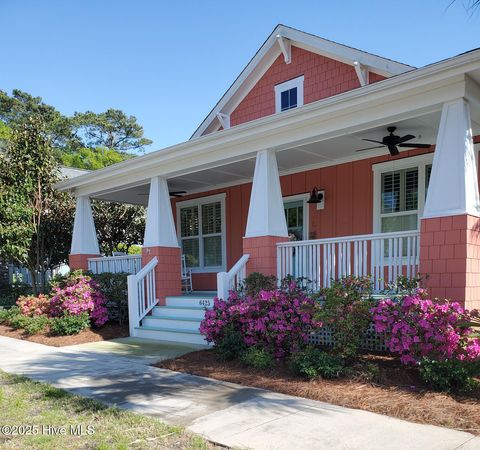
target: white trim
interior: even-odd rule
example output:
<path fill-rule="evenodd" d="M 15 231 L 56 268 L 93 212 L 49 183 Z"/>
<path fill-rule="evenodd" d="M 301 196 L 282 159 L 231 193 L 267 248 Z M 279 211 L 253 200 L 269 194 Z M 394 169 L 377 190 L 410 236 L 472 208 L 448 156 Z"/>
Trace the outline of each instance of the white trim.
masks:
<path fill-rule="evenodd" d="M 177 234 L 180 247 L 182 249 L 182 239 L 198 239 L 199 243 L 199 267 L 188 267 L 194 273 L 215 273 L 225 271 L 227 266 L 226 243 L 227 234 L 226 233 L 226 193 L 221 193 L 219 194 L 176 202 L 177 228 Z M 221 233 L 213 234 L 210 236 L 220 235 L 222 240 L 222 266 L 209 267 L 203 266 L 204 249 L 203 248 L 203 234 L 201 230 L 202 225 L 201 210 L 202 205 L 216 202 L 220 202 L 221 206 Z M 198 206 L 199 222 L 199 236 L 181 238 L 181 222 L 180 209 L 195 206 Z"/>
<path fill-rule="evenodd" d="M 303 222 L 304 223 L 303 230 L 303 240 L 309 240 L 309 204 L 306 202 L 309 198 L 310 193 L 301 193 L 303 194 L 298 194 L 290 196 L 283 197 L 283 201 L 284 207 L 286 203 L 291 203 L 303 200 L 303 209 L 304 213 Z M 288 228 L 288 221 L 287 223 L 287 230 Z"/>
<path fill-rule="evenodd" d="M 354 62 L 354 67 L 361 86 L 364 86 L 368 84 L 369 80 L 369 73 L 367 68 L 362 64 L 357 61 Z"/>
<path fill-rule="evenodd" d="M 276 37 L 279 45 L 284 57 L 284 61 L 287 65 L 291 63 L 291 44 L 290 40 L 283 37 L 279 34 Z"/>
<path fill-rule="evenodd" d="M 296 108 L 300 107 L 304 105 L 304 75 L 300 76 L 282 83 L 275 85 L 275 110 L 277 114 L 281 112 L 281 94 L 286 91 L 297 87 L 297 104 Z"/>
<path fill-rule="evenodd" d="M 353 66 L 355 61 L 362 63 L 371 71 L 386 77 L 403 73 L 415 69 L 414 67 L 381 57 L 307 33 L 279 24 L 274 30 L 223 96 L 193 134 L 192 139 L 201 136 L 206 131 L 215 131 L 218 127 L 217 112 L 231 113 L 245 97 L 282 52 L 281 46 L 277 44 L 278 40 L 277 36 L 281 36 L 282 40 L 289 41 L 291 45 Z"/>
<path fill-rule="evenodd" d="M 219 113 L 221 112 L 217 113 L 217 117 L 223 129 L 229 129 L 230 127 L 230 116 L 229 114 Z"/>
<path fill-rule="evenodd" d="M 423 212 L 425 200 L 425 174 L 426 166 L 432 164 L 434 153 L 431 153 L 389 161 L 372 165 L 373 177 L 373 233 L 381 233 L 381 222 L 382 214 L 380 213 L 381 197 L 381 176 L 383 173 L 412 168 L 418 168 L 418 201 L 417 210 L 407 211 L 389 214 L 391 217 L 404 215 L 417 214 L 418 226 L 420 230 L 420 222 Z"/>
<path fill-rule="evenodd" d="M 468 94 L 465 74 L 480 68 L 480 50 L 476 50 L 442 62 L 334 96 L 279 114 L 269 116 L 231 128 L 220 133 L 210 134 L 95 171 L 85 175 L 57 183 L 56 188 L 63 191 L 73 191 L 78 195 L 99 195 L 109 190 L 119 190 L 157 175 L 169 177 L 184 175 L 227 163 L 249 158 L 263 148 L 275 148 L 282 150 L 302 144 L 321 141 L 369 129 L 373 126 L 384 126 L 393 122 L 423 115 L 435 111 L 439 111 L 444 103 Z"/>

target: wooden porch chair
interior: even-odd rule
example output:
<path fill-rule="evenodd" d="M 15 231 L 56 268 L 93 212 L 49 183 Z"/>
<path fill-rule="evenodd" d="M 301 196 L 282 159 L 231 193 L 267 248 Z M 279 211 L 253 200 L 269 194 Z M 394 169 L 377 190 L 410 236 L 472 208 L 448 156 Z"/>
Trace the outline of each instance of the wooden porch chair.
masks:
<path fill-rule="evenodd" d="M 192 276 L 191 269 L 187 268 L 186 261 L 186 256 L 182 254 L 181 259 L 181 270 L 182 290 L 186 293 L 191 293 L 193 289 L 192 286 Z"/>

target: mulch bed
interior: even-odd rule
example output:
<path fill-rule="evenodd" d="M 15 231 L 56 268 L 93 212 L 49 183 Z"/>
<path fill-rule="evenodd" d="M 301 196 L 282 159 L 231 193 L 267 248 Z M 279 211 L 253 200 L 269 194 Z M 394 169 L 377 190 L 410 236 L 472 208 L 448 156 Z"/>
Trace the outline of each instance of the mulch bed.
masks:
<path fill-rule="evenodd" d="M 464 395 L 451 395 L 429 391 L 422 383 L 415 369 L 409 369 L 401 366 L 397 360 L 389 356 L 369 355 L 362 356 L 358 362 L 358 370 L 353 372 L 348 378 L 333 380 L 305 380 L 295 375 L 284 365 L 266 370 L 258 370 L 245 366 L 238 361 L 221 362 L 217 359 L 214 350 L 201 350 L 155 364 L 158 367 L 167 369 L 270 390 L 286 394 L 325 402 L 345 407 L 359 409 L 390 416 L 409 421 L 446 427 L 469 432 L 480 435 L 480 389 Z M 366 380 L 361 368 L 365 366 L 367 362 L 378 366 L 378 375 L 374 382 Z"/>
<path fill-rule="evenodd" d="M 44 333 L 30 336 L 25 333 L 23 329 L 16 330 L 8 326 L 0 325 L 0 335 L 3 336 L 30 341 L 56 347 L 61 347 L 66 346 L 100 341 L 129 336 L 128 325 L 121 325 L 114 323 L 106 323 L 103 327 L 96 329 L 88 329 L 81 331 L 78 335 L 64 336 L 56 336 Z"/>

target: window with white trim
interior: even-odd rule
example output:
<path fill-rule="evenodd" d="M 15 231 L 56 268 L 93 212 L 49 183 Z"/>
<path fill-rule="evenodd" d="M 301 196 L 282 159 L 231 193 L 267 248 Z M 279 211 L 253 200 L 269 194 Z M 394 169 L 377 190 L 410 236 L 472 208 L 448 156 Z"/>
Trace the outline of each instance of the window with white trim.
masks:
<path fill-rule="evenodd" d="M 304 75 L 277 85 L 275 87 L 275 99 L 276 111 L 277 113 L 289 110 L 304 105 L 304 94 L 303 90 L 304 80 Z"/>
<path fill-rule="evenodd" d="M 215 196 L 177 203 L 177 217 L 179 225 L 179 239 L 181 244 L 182 252 L 186 257 L 186 263 L 188 267 L 195 271 L 202 272 L 224 270 L 225 264 L 225 226 L 224 203 L 224 196 Z"/>
<path fill-rule="evenodd" d="M 429 154 L 380 164 L 373 166 L 374 174 L 374 231 L 378 233 L 417 230 L 420 224 L 420 219 L 423 212 L 431 171 L 431 166 L 433 155 Z"/>

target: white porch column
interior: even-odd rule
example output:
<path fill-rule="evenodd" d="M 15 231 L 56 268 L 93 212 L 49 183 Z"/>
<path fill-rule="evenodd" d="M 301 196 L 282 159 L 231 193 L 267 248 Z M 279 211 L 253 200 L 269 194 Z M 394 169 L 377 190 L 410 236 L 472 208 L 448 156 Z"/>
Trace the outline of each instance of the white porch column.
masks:
<path fill-rule="evenodd" d="M 423 218 L 441 217 L 465 214 L 480 216 L 480 205 L 478 184 L 477 163 L 473 144 L 469 103 L 463 98 L 445 104 L 442 111 L 429 186 L 428 193 L 424 210 Z"/>
<path fill-rule="evenodd" d="M 88 258 L 100 255 L 91 206 L 89 197 L 79 196 L 76 200 L 76 207 L 71 247 L 69 259 L 71 269 L 88 269 Z"/>
<path fill-rule="evenodd" d="M 261 150 L 257 155 L 252 190 L 250 200 L 245 237 L 247 238 L 263 236 L 271 236 L 288 237 L 288 234 L 284 211 L 283 201 L 276 157 L 274 150 Z"/>
<path fill-rule="evenodd" d="M 178 241 L 173 216 L 167 181 L 161 177 L 155 177 L 151 179 L 144 240 L 144 247 L 178 247 Z"/>
<path fill-rule="evenodd" d="M 463 98 L 446 103 L 443 107 L 424 212 L 421 222 L 420 251 L 420 272 L 424 275 L 428 275 L 425 284 L 433 298 L 457 300 L 468 308 L 478 308 L 480 304 L 480 238 L 479 225 L 480 207 L 476 156 L 473 144 L 469 102 Z"/>
<path fill-rule="evenodd" d="M 243 253 L 250 255 L 247 265 L 247 273 L 260 272 L 266 275 L 277 275 L 277 252 L 276 243 L 288 240 L 288 231 L 285 216 L 276 156 L 274 150 L 261 150 L 257 155 L 245 235 L 243 242 Z"/>
<path fill-rule="evenodd" d="M 155 276 L 156 294 L 160 304 L 164 304 L 167 296 L 181 295 L 182 280 L 181 282 L 181 251 L 179 247 L 175 226 L 167 181 L 164 177 L 153 177 L 150 183 L 150 187 L 144 241 L 142 252 L 142 264 L 143 266 L 154 257 L 158 257 L 158 263 L 155 269 Z"/>

